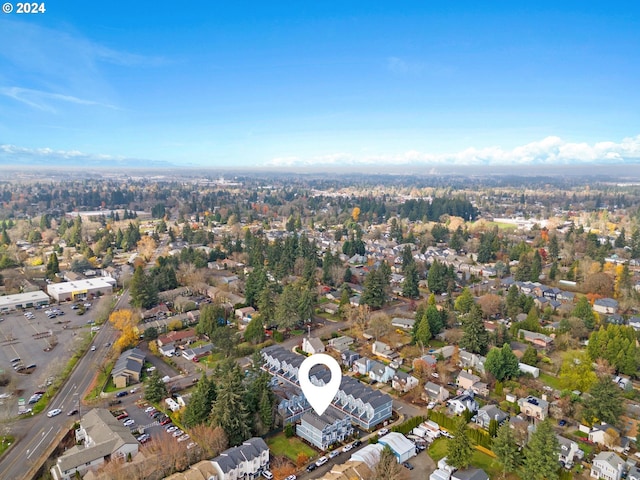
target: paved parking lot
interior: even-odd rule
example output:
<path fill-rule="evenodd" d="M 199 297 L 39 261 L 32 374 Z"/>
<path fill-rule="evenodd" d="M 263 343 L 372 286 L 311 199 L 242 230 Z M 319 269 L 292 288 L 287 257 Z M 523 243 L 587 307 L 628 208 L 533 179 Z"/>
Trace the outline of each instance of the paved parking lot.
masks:
<path fill-rule="evenodd" d="M 24 311 L 21 310 L 0 315 L 3 319 L 0 323 L 0 369 L 10 376 L 10 383 L 5 387 L 0 387 L 0 394 L 11 394 L 11 398 L 0 400 L 0 419 L 17 415 L 17 399 L 21 397 L 27 399 L 34 391 L 44 389 L 49 380 L 59 375 L 74 352 L 79 349 L 84 339 L 91 334 L 91 323 L 99 311 L 98 302 L 109 302 L 108 297 L 91 301 L 92 305 L 83 315 L 78 315 L 69 303 L 38 309 L 31 308 Z M 31 374 L 17 374 L 10 361 L 18 357 L 25 366 L 36 365 Z M 59 308 L 64 314 L 49 319 L 45 311 L 53 308 Z M 30 311 L 33 315 L 30 319 L 23 314 Z M 54 342 L 58 343 L 51 349 L 50 344 Z"/>

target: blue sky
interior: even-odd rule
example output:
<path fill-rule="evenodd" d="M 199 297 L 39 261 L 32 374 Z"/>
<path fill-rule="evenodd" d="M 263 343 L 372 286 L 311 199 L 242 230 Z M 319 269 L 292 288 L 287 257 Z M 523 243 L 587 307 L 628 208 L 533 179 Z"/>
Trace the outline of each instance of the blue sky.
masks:
<path fill-rule="evenodd" d="M 385 165 L 520 164 L 590 162 L 640 162 L 640 5 L 636 2 L 412 2 L 95 2 L 47 2 L 47 13 L 34 15 L 2 14 L 0 27 L 0 158 L 26 162 L 32 159 L 118 159 L 140 167 L 148 161 L 227 168 L 356 165 L 371 170 Z"/>

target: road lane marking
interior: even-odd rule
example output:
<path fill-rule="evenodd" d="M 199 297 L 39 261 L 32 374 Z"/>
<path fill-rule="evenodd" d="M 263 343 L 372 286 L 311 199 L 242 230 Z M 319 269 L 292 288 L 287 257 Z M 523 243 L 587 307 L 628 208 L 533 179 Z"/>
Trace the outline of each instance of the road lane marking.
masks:
<path fill-rule="evenodd" d="M 53 426 L 45 433 L 44 431 L 42 434 L 42 438 L 38 444 L 34 446 L 33 450 L 27 455 L 27 458 L 30 458 L 33 453 L 37 450 L 48 435 L 52 431 L 54 427 Z"/>

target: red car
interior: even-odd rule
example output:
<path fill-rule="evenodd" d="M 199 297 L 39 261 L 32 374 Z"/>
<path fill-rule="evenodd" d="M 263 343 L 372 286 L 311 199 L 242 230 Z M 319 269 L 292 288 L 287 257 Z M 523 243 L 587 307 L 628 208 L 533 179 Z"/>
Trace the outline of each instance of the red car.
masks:
<path fill-rule="evenodd" d="M 163 426 L 168 424 L 171 423 L 171 419 L 168 417 L 164 419 L 160 422 L 160 426 L 161 425 Z"/>
<path fill-rule="evenodd" d="M 117 420 L 121 420 L 127 418 L 129 416 L 128 413 L 125 412 L 121 414 L 116 417 Z"/>

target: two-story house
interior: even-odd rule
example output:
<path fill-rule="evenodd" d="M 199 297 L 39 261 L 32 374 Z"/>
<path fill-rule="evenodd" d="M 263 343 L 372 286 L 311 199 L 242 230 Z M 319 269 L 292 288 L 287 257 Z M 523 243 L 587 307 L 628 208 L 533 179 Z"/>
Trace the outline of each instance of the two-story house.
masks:
<path fill-rule="evenodd" d="M 139 444 L 129 428 L 124 426 L 107 409 L 93 409 L 84 415 L 75 433 L 77 445 L 68 449 L 57 460 L 51 470 L 51 474 L 55 480 L 68 480 L 75 479 L 78 475 L 82 475 L 89 470 L 98 469 L 110 460 L 125 459 L 129 456 L 134 457 L 138 452 Z"/>
<path fill-rule="evenodd" d="M 531 395 L 520 399 L 517 402 L 521 410 L 521 414 L 537 421 L 542 421 L 546 419 L 548 415 L 549 403 L 545 400 Z"/>
<path fill-rule="evenodd" d="M 227 449 L 218 456 L 211 460 L 213 466 L 217 474 L 217 480 L 252 480 L 258 478 L 264 470 L 268 470 L 269 466 L 269 448 L 262 438 L 256 437 L 247 440 L 241 445 Z"/>
<path fill-rule="evenodd" d="M 590 476 L 595 478 L 607 480 L 620 480 L 625 468 L 625 463 L 618 455 L 613 452 L 606 451 L 600 453 L 594 457 L 590 473 Z"/>
<path fill-rule="evenodd" d="M 438 402 L 442 402 L 448 399 L 450 395 L 448 390 L 442 386 L 429 381 L 430 382 L 426 382 L 424 388 L 426 396 L 430 401 Z"/>
<path fill-rule="evenodd" d="M 296 426 L 296 434 L 321 450 L 325 450 L 332 445 L 343 441 L 353 433 L 353 428 L 349 418 L 334 408 L 330 407 L 324 412 L 322 416 L 318 416 L 315 412 L 309 411 L 302 416 L 300 424 Z"/>
<path fill-rule="evenodd" d="M 419 382 L 417 378 L 401 370 L 396 370 L 392 378 L 391 377 L 392 384 L 392 388 L 399 392 L 405 393 L 409 391 L 417 386 Z"/>
<path fill-rule="evenodd" d="M 500 426 L 504 422 L 509 418 L 508 414 L 501 410 L 495 405 L 486 405 L 478 409 L 476 416 L 476 423 L 483 428 L 488 429 L 490 424 L 491 420 L 496 420 Z"/>

